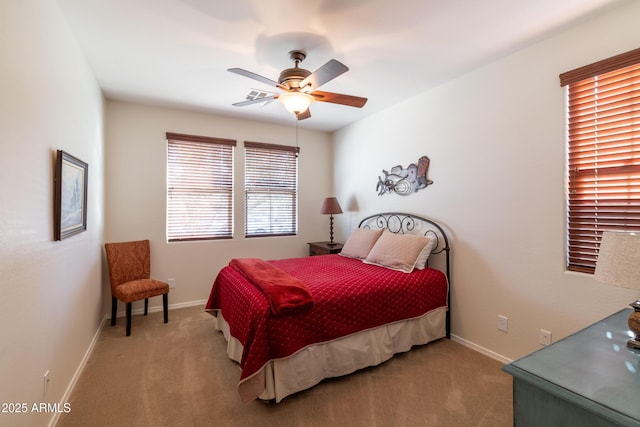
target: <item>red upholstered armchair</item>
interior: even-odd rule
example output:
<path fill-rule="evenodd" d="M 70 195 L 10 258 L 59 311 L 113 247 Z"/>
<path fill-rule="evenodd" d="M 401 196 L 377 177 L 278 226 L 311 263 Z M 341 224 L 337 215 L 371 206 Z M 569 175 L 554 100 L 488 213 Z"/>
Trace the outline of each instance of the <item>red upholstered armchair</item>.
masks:
<path fill-rule="evenodd" d="M 168 299 L 169 285 L 161 281 L 150 279 L 150 249 L 149 240 L 127 242 L 115 243 L 106 243 L 105 247 L 109 272 L 112 300 L 112 311 L 111 326 L 115 326 L 116 318 L 117 299 L 126 304 L 126 335 L 129 336 L 131 332 L 131 312 L 132 302 L 145 299 L 144 313 L 146 317 L 148 310 L 148 298 L 163 295 L 164 324 L 168 322 Z"/>

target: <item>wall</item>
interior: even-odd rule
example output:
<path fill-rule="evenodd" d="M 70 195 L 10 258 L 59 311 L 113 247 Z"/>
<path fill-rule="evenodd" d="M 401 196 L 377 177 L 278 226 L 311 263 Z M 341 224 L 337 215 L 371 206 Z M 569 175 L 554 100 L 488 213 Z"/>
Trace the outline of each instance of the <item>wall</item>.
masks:
<path fill-rule="evenodd" d="M 565 168 L 564 89 L 559 86 L 560 73 L 640 46 L 640 2 L 631 2 L 568 29 L 337 132 L 334 141 L 337 196 L 354 210 L 337 218 L 339 236 L 342 240 L 365 214 L 388 210 L 406 211 L 425 215 L 441 222 L 448 228 L 452 242 L 452 332 L 459 339 L 501 360 L 514 359 L 539 348 L 539 329 L 550 330 L 555 341 L 626 306 L 639 296 L 634 292 L 598 283 L 589 275 L 565 271 L 564 202 Z M 373 189 L 382 170 L 415 162 L 423 154 L 431 158 L 429 176 L 433 185 L 410 196 L 378 195 Z M 497 331 L 498 314 L 509 317 L 509 333 Z"/>
<path fill-rule="evenodd" d="M 216 273 L 234 257 L 259 257 L 273 259 L 308 255 L 308 242 L 328 239 L 329 219 L 319 214 L 323 198 L 331 195 L 331 141 L 329 133 L 299 129 L 299 232 L 298 236 L 245 239 L 243 229 L 243 161 L 244 157 L 243 144 L 245 140 L 296 146 L 296 131 L 292 115 L 292 126 L 273 125 L 169 108 L 163 108 L 118 101 L 107 101 L 106 196 L 106 242 L 148 238 L 151 242 L 152 260 L 152 275 L 160 279 L 175 278 L 176 287 L 170 292 L 169 303 L 173 307 L 202 302 L 207 299 Z M 234 202 L 234 238 L 229 240 L 167 243 L 165 229 L 166 213 L 166 131 L 233 139 L 238 141 L 235 151 Z M 161 304 L 160 297 L 149 301 L 150 308 L 157 309 Z M 141 303 L 134 303 L 134 312 L 142 307 Z M 121 303 L 119 311 L 125 310 Z"/>
<path fill-rule="evenodd" d="M 3 0 L 0 4 L 0 142 L 2 149 L 0 166 L 0 403 L 27 403 L 27 413 L 15 414 L 0 413 L 0 425 L 47 425 L 54 414 L 32 412 L 32 404 L 65 402 L 64 396 L 102 320 L 101 281 L 101 246 L 103 239 L 103 101 L 99 87 L 54 1 L 48 0 Z M 88 231 L 59 242 L 53 241 L 53 191 L 55 155 L 57 149 L 65 150 L 89 164 L 88 211 Z M 49 390 L 44 394 L 43 373 L 50 370 Z"/>

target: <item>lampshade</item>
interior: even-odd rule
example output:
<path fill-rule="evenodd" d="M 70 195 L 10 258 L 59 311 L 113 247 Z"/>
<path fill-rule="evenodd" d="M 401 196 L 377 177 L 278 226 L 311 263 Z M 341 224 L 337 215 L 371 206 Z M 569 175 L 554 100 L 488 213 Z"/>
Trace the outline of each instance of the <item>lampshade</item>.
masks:
<path fill-rule="evenodd" d="M 297 115 L 307 110 L 309 106 L 314 100 L 313 96 L 303 92 L 287 92 L 278 96 L 278 99 L 284 106 L 288 111 L 296 115 Z"/>
<path fill-rule="evenodd" d="M 333 197 L 325 198 L 322 204 L 320 212 L 322 214 L 341 214 L 342 210 L 337 200 L 337 198 Z"/>
<path fill-rule="evenodd" d="M 604 232 L 602 236 L 594 277 L 598 281 L 608 284 L 626 288 L 640 290 L 640 234 L 636 234 L 613 232 Z"/>

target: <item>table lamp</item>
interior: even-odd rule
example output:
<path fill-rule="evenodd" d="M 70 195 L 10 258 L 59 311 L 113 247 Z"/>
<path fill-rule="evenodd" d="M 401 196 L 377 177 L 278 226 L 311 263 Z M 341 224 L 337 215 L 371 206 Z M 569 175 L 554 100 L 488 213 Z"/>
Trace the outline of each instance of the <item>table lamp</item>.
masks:
<path fill-rule="evenodd" d="M 322 204 L 320 212 L 322 214 L 330 214 L 330 240 L 329 245 L 336 245 L 333 241 L 333 214 L 341 214 L 342 210 L 338 202 L 336 197 L 329 197 L 325 198 Z"/>
<path fill-rule="evenodd" d="M 608 284 L 631 289 L 640 290 L 640 234 L 613 232 L 603 232 L 594 277 L 598 281 Z M 629 305 L 635 310 L 629 315 L 628 326 L 635 335 L 635 339 L 631 339 L 626 343 L 629 348 L 640 349 L 640 299 Z"/>

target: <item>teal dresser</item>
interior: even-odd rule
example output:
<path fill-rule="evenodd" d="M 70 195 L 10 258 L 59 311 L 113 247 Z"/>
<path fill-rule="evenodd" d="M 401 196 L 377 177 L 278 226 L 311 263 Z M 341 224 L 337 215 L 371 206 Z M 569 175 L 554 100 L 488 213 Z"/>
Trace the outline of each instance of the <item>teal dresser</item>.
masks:
<path fill-rule="evenodd" d="M 640 351 L 627 348 L 626 343 L 630 336 L 627 319 L 632 309 L 625 309 L 551 345 L 504 366 L 503 370 L 513 376 L 514 425 L 518 427 L 537 426 L 543 427 L 640 426 Z"/>

